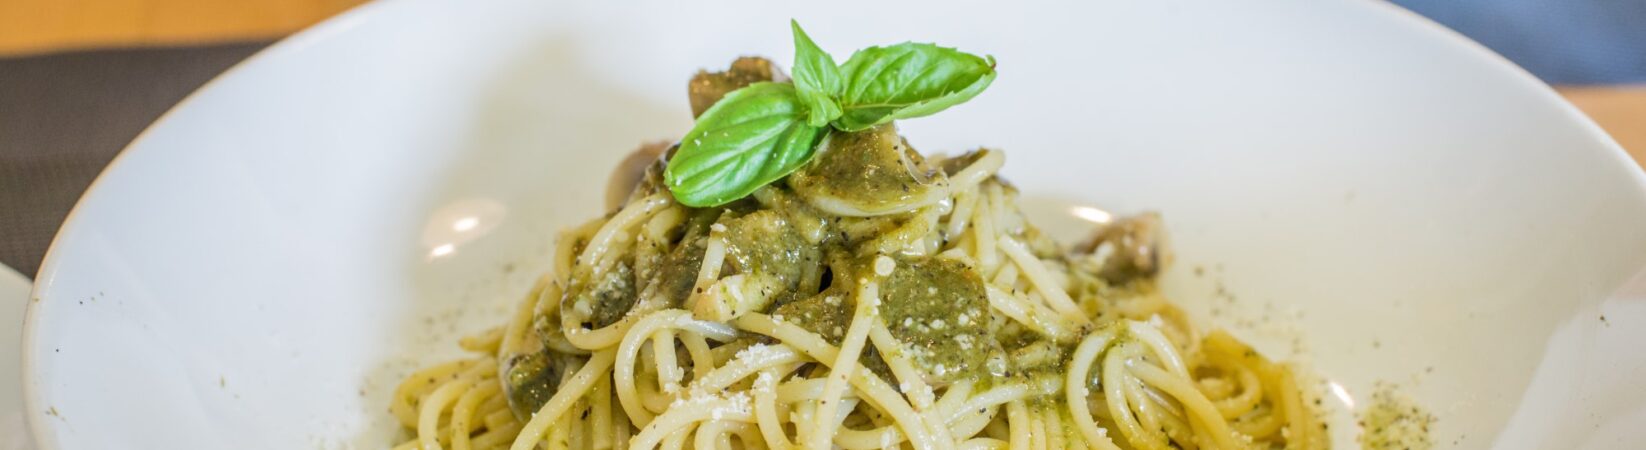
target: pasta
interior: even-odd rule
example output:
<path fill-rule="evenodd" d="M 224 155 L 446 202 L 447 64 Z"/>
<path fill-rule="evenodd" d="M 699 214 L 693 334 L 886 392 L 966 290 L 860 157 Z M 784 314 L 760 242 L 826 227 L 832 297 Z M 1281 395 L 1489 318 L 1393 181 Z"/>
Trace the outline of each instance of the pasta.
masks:
<path fill-rule="evenodd" d="M 611 213 L 560 235 L 552 272 L 541 279 L 502 327 L 460 342 L 475 356 L 426 368 L 404 379 L 390 409 L 414 436 L 396 449 L 643 449 L 660 448 L 1165 449 L 1326 448 L 1327 438 L 1289 366 L 1269 361 L 1223 332 L 1200 333 L 1156 290 L 1154 277 L 1164 261 L 1158 216 L 1146 215 L 1113 221 L 1081 245 L 1063 246 L 1041 233 L 1017 209 L 1015 188 L 996 175 L 1005 157 L 994 149 L 929 159 L 913 151 L 890 124 L 828 138 L 816 159 L 786 179 L 722 207 L 688 208 L 671 198 L 659 175 L 667 155 L 648 166 L 630 195 Z"/>

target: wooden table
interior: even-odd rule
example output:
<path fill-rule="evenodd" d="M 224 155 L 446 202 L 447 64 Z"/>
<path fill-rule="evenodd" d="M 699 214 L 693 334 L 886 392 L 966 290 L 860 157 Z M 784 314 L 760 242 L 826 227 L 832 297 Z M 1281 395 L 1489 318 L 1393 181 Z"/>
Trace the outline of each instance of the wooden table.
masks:
<path fill-rule="evenodd" d="M 236 41 L 268 40 L 289 34 L 364 2 L 364 0 L 0 0 L 0 56 L 39 53 L 67 49 L 196 44 Z"/>
<path fill-rule="evenodd" d="M 1561 94 L 1591 117 L 1629 152 L 1636 162 L 1646 168 L 1646 85 L 1633 86 L 1585 87 L 1567 87 L 1557 89 Z"/>

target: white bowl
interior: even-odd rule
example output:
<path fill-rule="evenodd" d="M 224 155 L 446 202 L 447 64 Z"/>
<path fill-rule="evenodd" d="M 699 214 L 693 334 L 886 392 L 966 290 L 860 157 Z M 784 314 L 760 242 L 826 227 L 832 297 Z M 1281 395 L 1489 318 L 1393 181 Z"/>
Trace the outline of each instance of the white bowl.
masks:
<path fill-rule="evenodd" d="M 394 382 L 413 367 L 456 354 L 455 336 L 492 326 L 544 265 L 553 231 L 597 214 L 607 170 L 640 141 L 678 137 L 690 124 L 683 86 L 690 73 L 748 53 L 790 59 L 787 19 L 794 14 L 832 52 L 916 38 L 996 55 L 1002 75 L 990 90 L 968 105 L 903 126 L 913 143 L 928 151 L 996 145 L 1010 152 L 1006 171 L 1045 221 L 1068 226 L 1058 209 L 1080 202 L 1122 212 L 1157 209 L 1167 217 L 1180 258 L 1166 279 L 1170 294 L 1212 325 L 1231 327 L 1272 355 L 1307 360 L 1345 394 L 1332 397 L 1336 442 L 1352 448 L 1351 401 L 1363 400 L 1376 380 L 1395 382 L 1439 417 L 1434 440 L 1464 448 L 1616 448 L 1645 439 L 1646 390 L 1635 384 L 1646 375 L 1646 295 L 1612 296 L 1646 261 L 1646 184 L 1639 169 L 1593 124 L 1524 72 L 1462 38 L 1406 13 L 1376 2 L 1190 0 L 1003 6 L 991 1 L 934 5 L 833 2 L 827 9 L 749 1 L 700 6 L 535 1 L 445 2 L 404 0 L 371 4 L 276 45 L 204 88 L 148 130 L 101 177 L 65 224 L 41 272 L 26 331 L 26 387 L 32 428 L 44 449 L 383 448 L 398 431 L 385 406 Z M 452 222 L 472 215 L 479 226 L 456 232 Z"/>

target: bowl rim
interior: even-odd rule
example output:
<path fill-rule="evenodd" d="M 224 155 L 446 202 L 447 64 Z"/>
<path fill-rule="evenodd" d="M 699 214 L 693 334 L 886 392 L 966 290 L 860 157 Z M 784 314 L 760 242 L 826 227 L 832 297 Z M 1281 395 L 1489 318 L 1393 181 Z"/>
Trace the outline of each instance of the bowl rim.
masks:
<path fill-rule="evenodd" d="M 275 55 L 302 51 L 308 47 L 325 43 L 335 35 L 368 22 L 381 20 L 389 9 L 409 7 L 408 2 L 366 2 L 279 40 L 256 52 L 210 79 L 159 116 L 119 151 L 91 182 L 63 220 L 36 272 L 24 315 L 21 344 L 20 378 L 25 421 L 36 446 L 43 450 L 62 448 L 50 432 L 58 426 L 49 419 L 44 392 L 40 387 L 39 362 L 50 355 L 37 348 L 38 335 L 43 323 L 43 297 L 48 293 L 64 259 L 61 244 L 72 237 L 81 224 L 77 219 L 87 207 L 87 199 L 109 189 L 108 174 L 119 169 L 127 159 L 135 157 L 132 150 L 147 141 L 152 132 L 168 123 L 175 114 L 190 107 L 204 94 L 215 90 L 226 80 L 263 65 Z M 1637 190 L 1646 193 L 1646 170 L 1630 156 L 1614 138 L 1589 117 L 1548 85 L 1523 68 L 1481 44 L 1424 16 L 1389 2 L 1360 0 L 1346 2 L 1351 8 L 1359 5 L 1366 14 L 1382 14 L 1415 33 L 1428 34 L 1436 45 L 1454 45 L 1486 60 L 1521 86 L 1514 89 L 1522 90 L 1558 111 L 1570 122 L 1586 132 L 1619 164 L 1632 169 L 1627 171 Z"/>
<path fill-rule="evenodd" d="M 118 169 L 154 131 L 170 121 L 172 117 L 197 102 L 202 95 L 214 90 L 226 80 L 237 76 L 278 54 L 301 51 L 307 47 L 321 44 L 333 36 L 385 14 L 381 12 L 407 2 L 378 1 L 360 4 L 272 43 L 219 73 L 174 104 L 141 131 L 109 161 L 82 193 L 63 220 L 52 240 L 33 279 L 33 283 L 23 320 L 20 359 L 23 418 L 34 445 L 40 450 L 62 449 L 50 431 L 57 426 L 48 419 L 49 411 L 37 370 L 39 361 L 50 356 L 37 347 L 39 331 L 45 321 L 42 317 L 45 294 L 49 291 L 63 259 L 61 246 L 79 226 L 78 218 L 87 207 L 87 199 L 98 193 L 109 189 L 108 175 Z"/>

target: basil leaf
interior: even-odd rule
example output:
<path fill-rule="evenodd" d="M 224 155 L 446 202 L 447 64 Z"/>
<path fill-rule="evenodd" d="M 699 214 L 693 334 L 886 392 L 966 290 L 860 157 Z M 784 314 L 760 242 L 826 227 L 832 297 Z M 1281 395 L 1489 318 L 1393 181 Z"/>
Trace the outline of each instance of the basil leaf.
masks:
<path fill-rule="evenodd" d="M 993 60 L 931 44 L 904 43 L 886 47 L 871 47 L 855 52 L 841 68 L 847 86 L 840 98 L 844 110 L 842 116 L 833 123 L 837 128 L 847 131 L 857 131 L 894 120 L 927 116 L 968 100 L 983 91 L 996 77 Z"/>
<path fill-rule="evenodd" d="M 685 136 L 665 171 L 665 180 L 677 201 L 688 206 L 698 207 L 715 206 L 736 200 L 794 171 L 810 158 L 827 128 L 808 126 L 803 119 L 806 112 L 792 85 L 762 82 L 732 92 L 708 109 Z"/>
<path fill-rule="evenodd" d="M 836 99 L 844 88 L 839 68 L 829 54 L 822 50 L 809 38 L 796 21 L 791 20 L 795 51 L 792 80 L 800 99 L 808 108 L 807 124 L 814 127 L 823 127 L 843 113 Z"/>

